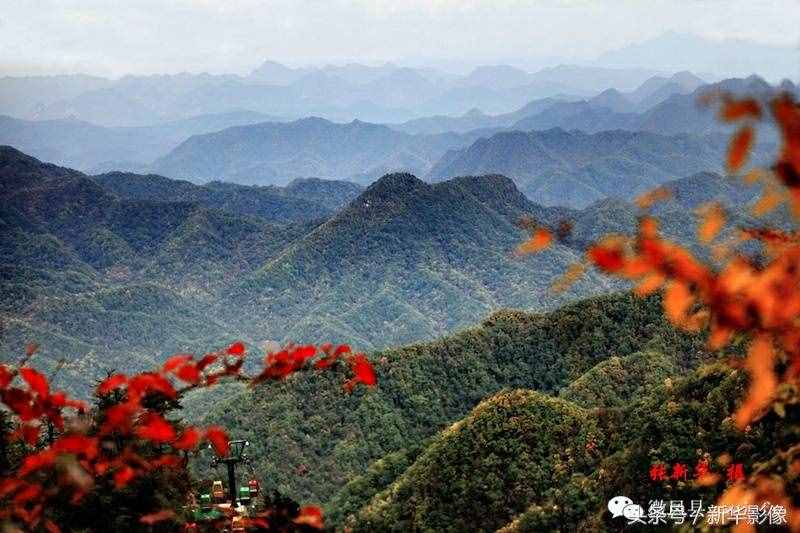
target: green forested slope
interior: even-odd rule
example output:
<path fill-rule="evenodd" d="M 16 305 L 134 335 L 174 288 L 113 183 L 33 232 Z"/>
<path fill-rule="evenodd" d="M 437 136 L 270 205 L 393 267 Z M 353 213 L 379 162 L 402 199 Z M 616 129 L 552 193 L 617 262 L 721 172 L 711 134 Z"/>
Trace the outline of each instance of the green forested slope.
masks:
<path fill-rule="evenodd" d="M 60 386 L 77 387 L 88 365 L 127 371 L 144 368 L 167 351 L 213 349 L 236 337 L 258 347 L 265 341 L 348 342 L 358 349 L 374 350 L 433 339 L 476 323 L 501 308 L 546 310 L 592 294 L 618 290 L 623 286 L 591 271 L 565 293 L 553 294 L 551 284 L 582 257 L 585 245 L 609 231 L 631 232 L 640 212 L 628 203 L 610 199 L 581 210 L 541 207 L 527 200 L 507 177 L 498 176 L 463 177 L 431 185 L 405 173 L 385 176 L 328 219 L 279 225 L 238 211 L 271 212 L 276 195 L 246 194 L 251 188 L 216 183 L 203 187 L 153 176 L 113 175 L 104 180 L 41 162 L 9 147 L 0 149 L 0 308 L 4 325 L 0 356 L 11 359 L 27 341 L 42 344 L 41 356 L 52 363 L 64 357 L 68 364 L 56 380 Z M 739 201 L 721 177 L 708 173 L 677 184 L 678 200 L 659 207 L 665 235 L 686 242 L 694 237 L 693 217 L 686 212 L 708 196 Z M 518 258 L 513 252 L 527 234 L 516 225 L 524 215 L 555 228 L 564 218 L 573 221 L 573 235 L 540 254 Z M 353 191 L 340 184 L 307 180 L 288 185 L 286 195 L 315 197 L 327 190 L 334 205 Z M 108 294 L 124 294 L 128 305 L 109 310 L 103 299 Z M 733 214 L 730 219 L 747 223 L 749 219 Z"/>
<path fill-rule="evenodd" d="M 743 375 L 722 366 L 706 366 L 685 377 L 676 376 L 642 389 L 626 402 L 615 401 L 617 378 L 605 362 L 591 371 L 598 392 L 605 390 L 610 395 L 609 408 L 601 397 L 588 399 L 584 405 L 528 390 L 504 392 L 485 400 L 465 418 L 438 434 L 421 452 L 376 476 L 373 470 L 348 484 L 349 500 L 338 494 L 332 516 L 355 531 L 495 531 L 589 531 L 620 530 L 625 521 L 613 521 L 605 509 L 608 499 L 621 493 L 646 506 L 653 499 L 704 499 L 709 503 L 720 493 L 721 487 L 704 488 L 680 481 L 653 482 L 648 473 L 652 463 L 695 465 L 703 457 L 717 458 L 726 453 L 749 472 L 755 463 L 770 458 L 774 446 L 788 438 L 775 426 L 776 415 L 770 415 L 748 432 L 736 431 L 730 417 L 745 385 Z M 726 474 L 724 465 L 712 464 L 712 470 Z"/>
<path fill-rule="evenodd" d="M 512 253 L 526 235 L 515 225 L 521 216 L 528 215 L 553 224 L 569 214 L 566 210 L 542 208 L 528 201 L 507 178 L 500 176 L 468 177 L 431 185 L 405 173 L 382 177 L 342 211 L 288 247 L 260 269 L 231 287 L 220 313 L 224 315 L 233 301 L 236 309 L 244 309 L 249 328 L 271 338 L 286 337 L 297 340 L 353 339 L 360 348 L 379 348 L 432 338 L 471 324 L 499 308 L 549 309 L 574 298 L 618 287 L 593 271 L 564 294 L 554 294 L 549 287 L 582 253 L 581 248 L 558 244 L 537 256 L 517 257 Z"/>
<path fill-rule="evenodd" d="M 545 314 L 530 314 L 519 311 L 498 311 L 480 325 L 432 342 L 370 354 L 377 367 L 379 387 L 348 396 L 341 392 L 341 376 L 326 373 L 295 376 L 286 382 L 248 390 L 217 405 L 203 421 L 224 424 L 236 437 L 250 439 L 255 468 L 265 481 L 298 500 L 325 503 L 354 475 L 363 472 L 372 461 L 391 453 L 405 453 L 466 414 L 482 400 L 506 388 L 529 388 L 553 394 L 601 361 L 615 355 L 621 357 L 647 349 L 660 349 L 673 358 L 674 366 L 688 369 L 700 355 L 700 341 L 676 332 L 662 319 L 657 299 L 642 300 L 625 294 L 588 299 Z"/>

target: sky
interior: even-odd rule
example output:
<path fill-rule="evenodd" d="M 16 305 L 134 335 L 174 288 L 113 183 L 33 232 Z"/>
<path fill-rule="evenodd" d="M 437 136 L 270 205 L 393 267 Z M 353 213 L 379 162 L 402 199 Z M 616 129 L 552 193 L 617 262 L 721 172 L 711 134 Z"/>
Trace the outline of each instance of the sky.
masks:
<path fill-rule="evenodd" d="M 261 0 L 0 0 L 0 75 L 83 73 L 107 76 L 180 72 L 247 73 L 267 58 L 295 66 L 338 64 L 353 61 L 376 65 L 388 61 L 409 65 L 434 65 L 459 71 L 479 64 L 504 63 L 533 68 L 549 64 L 590 62 L 605 52 L 656 37 L 668 31 L 695 35 L 713 40 L 739 39 L 761 44 L 797 49 L 800 42 L 800 0 Z"/>

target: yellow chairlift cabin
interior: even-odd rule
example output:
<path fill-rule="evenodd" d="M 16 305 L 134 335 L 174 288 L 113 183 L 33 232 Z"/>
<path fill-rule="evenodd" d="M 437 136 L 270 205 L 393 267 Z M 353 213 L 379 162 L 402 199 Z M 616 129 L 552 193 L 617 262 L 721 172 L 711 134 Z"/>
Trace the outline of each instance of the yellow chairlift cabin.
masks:
<path fill-rule="evenodd" d="M 212 484 L 212 495 L 215 501 L 225 501 L 225 491 L 221 480 L 215 480 Z"/>

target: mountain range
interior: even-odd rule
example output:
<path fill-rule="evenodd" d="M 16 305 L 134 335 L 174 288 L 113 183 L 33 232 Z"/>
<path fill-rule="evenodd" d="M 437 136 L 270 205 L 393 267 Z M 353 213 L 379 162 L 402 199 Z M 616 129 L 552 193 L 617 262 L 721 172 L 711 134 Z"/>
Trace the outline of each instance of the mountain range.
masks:
<path fill-rule="evenodd" d="M 530 73 L 505 65 L 480 67 L 465 75 L 455 75 L 429 68 L 410 68 L 391 64 L 375 67 L 353 64 L 315 68 L 292 68 L 268 60 L 248 76 L 199 74 L 128 76 L 115 80 L 77 76 L 63 77 L 0 78 L 0 113 L 26 119 L 57 119 L 74 118 L 105 126 L 141 126 L 189 118 L 194 115 L 227 113 L 245 110 L 290 118 L 319 114 L 333 120 L 351 120 L 355 118 L 379 122 L 405 120 L 421 114 L 462 113 L 475 107 L 494 113 L 510 111 L 533 99 L 559 94 L 588 95 L 613 86 L 624 90 L 638 85 L 658 72 L 645 69 L 608 69 L 592 67 L 562 67 Z"/>
<path fill-rule="evenodd" d="M 9 357 L 33 339 L 43 345 L 41 357 L 53 364 L 62 356 L 70 361 L 58 377 L 67 386 L 82 390 L 106 369 L 132 370 L 171 352 L 206 349 L 228 339 L 241 338 L 254 345 L 267 341 L 340 341 L 366 350 L 428 339 L 468 326 L 498 308 L 549 309 L 576 298 L 622 287 L 592 272 L 564 293 L 554 295 L 549 286 L 580 258 L 587 243 L 610 231 L 631 232 L 638 210 L 623 200 L 607 199 L 580 210 L 535 205 L 507 178 L 495 175 L 458 178 L 430 185 L 408 174 L 386 175 L 363 191 L 351 184 L 311 180 L 295 182 L 285 188 L 252 187 L 214 183 L 202 186 L 151 175 L 110 174 L 93 177 L 39 161 L 7 146 L 0 151 L 0 197 L 2 201 L 0 251 L 2 278 L 3 358 Z M 685 213 L 709 196 L 747 204 L 756 196 L 735 196 L 722 177 L 705 173 L 679 182 L 674 207 L 664 207 L 664 233 L 683 242 L 693 239 L 693 220 Z M 515 225 L 524 216 L 554 228 L 567 219 L 575 226 L 572 236 L 543 253 L 521 259 L 512 253 L 526 233 Z"/>
<path fill-rule="evenodd" d="M 132 127 L 105 127 L 73 118 L 45 120 L 24 120 L 0 115 L 0 144 L 13 145 L 26 152 L 55 163 L 93 173 L 115 170 L 144 170 L 152 161 L 168 152 L 193 135 L 213 132 L 233 126 L 263 122 L 275 117 L 253 112 L 231 112 L 214 115 L 204 115 L 150 126 Z"/>
<path fill-rule="evenodd" d="M 728 138 L 721 135 L 695 136 L 687 135 L 667 136 L 645 132 L 611 131 L 589 134 L 556 128 L 551 130 L 524 132 L 519 131 L 501 132 L 477 141 L 467 148 L 448 152 L 438 161 L 427 176 L 434 182 L 451 176 L 495 173 L 509 176 L 527 197 L 542 205 L 558 205 L 583 208 L 601 199 L 612 196 L 629 200 L 667 181 L 706 170 L 721 172 Z"/>
<path fill-rule="evenodd" d="M 396 131 L 383 125 L 354 121 L 347 124 L 338 124 L 319 118 L 309 118 L 287 123 L 263 123 L 226 129 L 219 132 L 191 137 L 169 153 L 153 163 L 152 170 L 157 173 L 201 182 L 214 179 L 255 184 L 283 184 L 295 177 L 311 176 L 346 179 L 367 184 L 390 171 L 401 170 L 422 174 L 426 173 L 438 158 L 449 149 L 466 145 L 479 137 L 479 132 L 418 136 Z"/>
<path fill-rule="evenodd" d="M 105 127 L 73 119 L 37 121 L 0 117 L 0 142 L 15 146 L 34 156 L 92 174 L 111 170 L 160 174 L 199 182 L 218 180 L 260 185 L 283 185 L 296 178 L 349 179 L 366 185 L 387 172 L 402 171 L 425 176 L 449 150 L 464 149 L 479 139 L 503 131 L 526 131 L 559 128 L 594 133 L 609 130 L 644 131 L 663 135 L 729 133 L 731 128 L 717 121 L 713 108 L 703 110 L 697 104 L 704 95 L 724 92 L 769 95 L 779 91 L 798 91 L 789 81 L 776 88 L 759 78 L 735 79 L 698 86 L 700 80 L 689 73 L 679 73 L 671 77 L 654 77 L 627 94 L 610 88 L 589 99 L 559 96 L 533 100 L 513 112 L 491 115 L 475 109 L 462 116 L 433 116 L 409 122 L 383 125 L 357 120 L 342 124 L 317 117 L 288 122 L 256 112 L 244 111 L 211 115 L 141 127 Z M 767 125 L 760 133 L 761 140 L 776 138 Z"/>
<path fill-rule="evenodd" d="M 324 180 L 316 178 L 296 179 L 284 187 L 270 186 L 245 186 L 232 183 L 212 182 L 200 186 L 187 181 L 175 180 L 152 174 L 146 175 L 117 172 L 111 172 L 91 177 L 105 189 L 126 200 L 163 203 L 190 202 L 209 209 L 218 209 L 234 215 L 251 215 L 275 223 L 312 221 L 327 218 L 359 195 L 363 188 L 352 182 Z"/>
<path fill-rule="evenodd" d="M 232 388 L 200 412 L 189 409 L 190 419 L 224 426 L 253 443 L 254 471 L 290 497 L 324 505 L 328 522 L 337 531 L 431 530 L 524 531 L 560 530 L 581 531 L 617 530 L 605 511 L 609 498 L 628 493 L 636 502 L 650 498 L 714 498 L 714 488 L 699 485 L 649 482 L 648 471 L 653 462 L 696 464 L 698 455 L 731 453 L 748 468 L 768 456 L 777 439 L 782 441 L 778 415 L 768 415 L 751 432 L 736 431 L 729 419 L 745 387 L 742 374 L 709 362 L 714 359 L 705 349 L 703 336 L 679 332 L 663 319 L 660 297 L 643 299 L 624 293 L 581 300 L 545 314 L 500 310 L 475 326 L 433 341 L 373 353 L 380 385 L 375 389 L 342 396 L 338 374 L 303 374 L 276 385 L 242 389 Z M 200 459 L 199 470 L 206 477 L 212 473 Z"/>
<path fill-rule="evenodd" d="M 553 184 L 553 178 L 566 173 L 562 188 L 569 189 L 577 182 L 583 182 L 573 193 L 582 199 L 565 205 L 583 206 L 604 196 L 610 179 L 632 180 L 638 184 L 631 193 L 641 192 L 643 187 L 699 171 L 719 169 L 723 156 L 722 136 L 731 130 L 718 122 L 712 109 L 698 111 L 698 98 L 710 91 L 739 93 L 750 89 L 766 95 L 778 90 L 756 77 L 703 86 L 688 94 L 674 94 L 645 113 L 613 111 L 622 95 L 605 92 L 592 101 L 575 102 L 550 100 L 533 102 L 513 114 L 491 117 L 474 113 L 469 123 L 486 127 L 461 133 L 409 134 L 387 126 L 356 121 L 343 125 L 315 117 L 288 123 L 267 123 L 238 127 L 190 138 L 149 167 L 158 174 L 200 181 L 216 179 L 265 185 L 285 182 L 294 177 L 315 176 L 331 179 L 347 179 L 367 184 L 387 172 L 403 171 L 438 179 L 470 174 L 503 173 L 516 180 L 526 194 L 535 195 L 537 188 L 527 181 L 542 174 Z M 431 130 L 459 125 L 450 120 L 432 118 L 427 127 Z M 548 194 L 530 197 L 537 202 L 553 203 Z M 599 159 L 593 163 L 585 159 L 587 151 Z M 561 133 L 534 131 L 561 128 Z M 497 126 L 516 119 L 510 127 Z M 563 189 L 550 194 L 562 197 Z M 590 137 L 579 132 L 597 133 Z M 767 131 L 764 141 L 772 139 Z M 538 144 L 540 137 L 547 147 Z"/>
<path fill-rule="evenodd" d="M 719 77 L 746 76 L 756 73 L 774 82 L 789 78 L 796 79 L 797 74 L 798 54 L 795 46 L 780 46 L 750 42 L 742 39 L 713 40 L 690 34 L 669 31 L 654 38 L 638 43 L 634 43 L 600 55 L 595 64 L 613 68 L 627 68 L 643 65 L 659 65 L 667 71 L 690 70 Z"/>

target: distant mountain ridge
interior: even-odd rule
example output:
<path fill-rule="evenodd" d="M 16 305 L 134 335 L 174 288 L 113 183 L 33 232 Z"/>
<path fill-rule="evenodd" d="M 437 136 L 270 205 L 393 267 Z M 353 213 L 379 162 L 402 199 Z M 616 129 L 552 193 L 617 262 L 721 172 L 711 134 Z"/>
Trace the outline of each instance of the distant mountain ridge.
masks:
<path fill-rule="evenodd" d="M 428 176 L 433 182 L 453 176 L 495 173 L 509 176 L 526 196 L 543 205 L 557 205 L 583 208 L 596 201 L 611 196 L 628 200 L 664 182 L 702 171 L 722 171 L 721 162 L 727 149 L 727 138 L 723 136 L 695 136 L 687 135 L 667 136 L 644 132 L 633 132 L 618 130 L 592 134 L 555 128 L 550 130 L 525 132 L 517 131 L 501 132 L 477 141 L 467 148 L 448 152 L 432 169 Z"/>
<path fill-rule="evenodd" d="M 321 118 L 312 117 L 288 123 L 263 123 L 226 129 L 219 132 L 191 137 L 151 166 L 154 172 L 172 177 L 196 181 L 221 180 L 252 184 L 284 184 L 294 178 L 312 176 L 369 183 L 378 177 L 389 172 L 403 170 L 422 174 L 426 172 L 446 150 L 467 144 L 478 137 L 479 133 L 416 136 L 396 131 L 384 125 L 355 121 L 346 124 L 334 123 Z"/>
<path fill-rule="evenodd" d="M 295 180 L 286 187 L 269 187 L 244 186 L 231 183 L 213 182 L 201 186 L 185 181 L 171 179 L 156 175 L 143 175 L 115 172 L 93 176 L 102 187 L 127 200 L 159 202 L 193 202 L 208 208 L 219 209 L 237 215 L 253 215 L 275 223 L 298 222 L 326 218 L 361 193 L 362 187 L 349 182 L 315 179 Z"/>
<path fill-rule="evenodd" d="M 447 150 L 466 147 L 476 140 L 505 129 L 526 131 L 559 128 L 593 133 L 618 129 L 666 134 L 729 132 L 730 126 L 720 123 L 713 109 L 699 106 L 701 96 L 722 91 L 766 95 L 782 91 L 798 93 L 798 88 L 788 81 L 777 87 L 771 86 L 758 77 L 724 80 L 718 83 L 698 86 L 701 80 L 690 73 L 682 72 L 669 77 L 653 76 L 631 93 L 608 89 L 590 98 L 561 95 L 532 100 L 514 111 L 498 114 L 487 114 L 474 107 L 462 116 L 439 115 L 386 125 L 356 120 L 345 124 L 327 121 L 329 138 L 321 140 L 314 137 L 314 130 L 321 130 L 325 120 L 313 117 L 291 122 L 259 113 L 243 111 L 200 116 L 144 127 L 109 128 L 73 119 L 46 121 L 28 121 L 0 116 L 0 142 L 15 146 L 38 157 L 90 173 L 118 170 L 140 173 L 155 173 L 198 181 L 221 180 L 263 185 L 284 184 L 294 178 L 316 176 L 331 179 L 347 179 L 368 183 L 387 172 L 406 171 L 424 175 Z M 200 142 L 195 135 L 217 134 L 222 143 L 245 143 L 246 151 L 190 148 Z M 266 125 L 235 132 L 225 130 L 234 127 L 262 124 L 275 123 L 273 134 L 265 134 Z M 294 157 L 285 150 L 285 142 L 296 142 Z M 358 135 L 361 150 L 346 138 Z M 396 132 L 413 136 L 392 135 L 385 126 Z M 273 147 L 267 136 L 275 134 Z M 767 130 L 760 138 L 773 135 Z"/>
<path fill-rule="evenodd" d="M 96 173 L 117 170 L 133 171 L 143 169 L 158 157 L 164 155 L 192 135 L 212 132 L 232 126 L 263 122 L 275 118 L 260 113 L 241 111 L 227 113 L 196 116 L 186 119 L 149 126 L 135 127 L 105 127 L 75 119 L 59 119 L 39 121 L 23 120 L 0 115 L 0 143 L 14 146 L 37 157 L 87 172 Z"/>
<path fill-rule="evenodd" d="M 564 94 L 587 96 L 612 86 L 621 89 L 632 88 L 658 72 L 644 69 L 607 69 L 592 67 L 560 67 L 529 73 L 506 65 L 478 67 L 471 73 L 461 76 L 429 68 L 412 68 L 389 64 L 375 67 L 355 64 L 309 68 L 292 68 L 273 61 L 267 61 L 247 76 L 178 73 L 174 75 L 126 76 L 117 80 L 82 78 L 0 78 L 0 112 L 27 119 L 59 119 L 74 118 L 105 126 L 140 126 L 186 118 L 193 115 L 226 113 L 245 109 L 261 113 L 295 118 L 317 114 L 332 120 L 349 121 L 356 118 L 374 122 L 398 122 L 423 114 L 462 113 L 476 107 L 495 113 L 508 112 L 532 99 Z"/>

